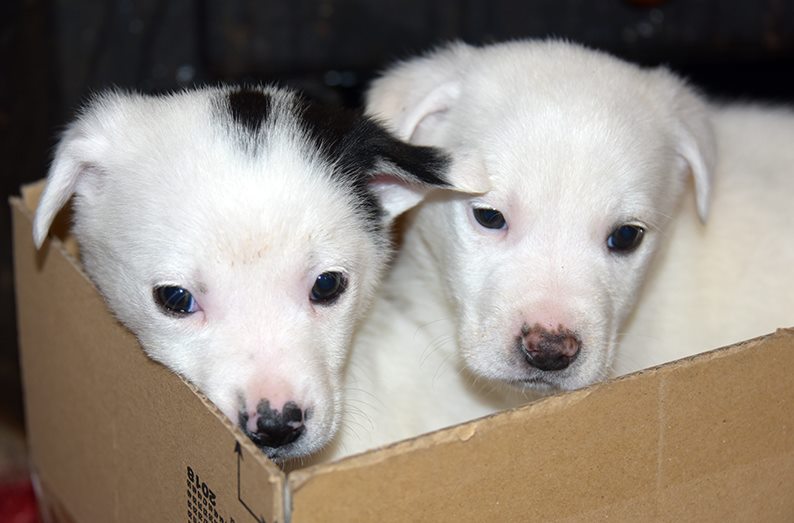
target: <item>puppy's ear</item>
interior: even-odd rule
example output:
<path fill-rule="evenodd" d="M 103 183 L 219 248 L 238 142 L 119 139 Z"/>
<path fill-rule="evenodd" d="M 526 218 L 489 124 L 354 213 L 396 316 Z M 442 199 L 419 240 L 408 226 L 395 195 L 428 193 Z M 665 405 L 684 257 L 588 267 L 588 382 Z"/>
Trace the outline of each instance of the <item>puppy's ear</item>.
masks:
<path fill-rule="evenodd" d="M 418 204 L 432 189 L 443 188 L 461 192 L 477 194 L 487 192 L 490 188 L 480 174 L 483 168 L 465 156 L 453 161 L 448 155 L 438 148 L 408 144 L 389 135 L 386 131 L 381 129 L 382 136 L 378 140 L 378 148 L 377 159 L 367 181 L 368 188 L 378 199 L 385 213 L 384 221 L 388 223 L 397 216 Z M 373 128 L 369 133 L 370 140 L 377 135 Z"/>
<path fill-rule="evenodd" d="M 57 148 L 53 162 L 50 168 L 46 184 L 38 205 L 33 222 L 33 235 L 36 246 L 41 247 L 56 215 L 71 197 L 76 189 L 78 181 L 84 173 L 93 171 L 95 167 L 91 164 L 90 145 L 88 138 L 82 135 L 81 129 L 74 125 L 64 133 Z"/>
<path fill-rule="evenodd" d="M 56 149 L 45 186 L 34 217 L 33 226 L 33 235 L 36 246 L 41 247 L 56 215 L 78 189 L 78 187 L 86 178 L 95 176 L 101 169 L 100 163 L 107 150 L 107 138 L 103 129 L 112 123 L 111 108 L 121 100 L 122 95 L 115 93 L 109 93 L 95 98 L 85 106 L 77 120 L 69 126 L 62 136 Z"/>
<path fill-rule="evenodd" d="M 368 189 L 378 200 L 384 212 L 383 221 L 388 224 L 397 216 L 415 206 L 434 188 L 450 186 L 448 179 L 450 159 L 439 150 L 431 147 L 410 145 L 394 138 L 378 126 L 373 128 L 369 135 L 370 139 L 382 133 L 378 138 L 376 158 L 366 181 Z"/>
<path fill-rule="evenodd" d="M 463 70 L 473 49 L 464 43 L 455 43 L 420 57 L 400 63 L 385 72 L 379 79 L 375 80 L 366 95 L 366 109 L 367 113 L 385 124 L 396 136 L 412 143 L 428 145 L 438 145 L 436 138 L 439 132 L 447 122 L 446 117 L 449 109 L 456 101 L 460 95 Z"/>
<path fill-rule="evenodd" d="M 696 92 L 683 81 L 664 68 L 655 70 L 651 73 L 664 88 L 668 95 L 667 103 L 672 107 L 673 133 L 677 152 L 685 161 L 689 172 L 694 180 L 697 211 L 702 222 L 706 221 L 709 212 L 714 171 L 716 160 L 716 143 L 707 105 Z"/>

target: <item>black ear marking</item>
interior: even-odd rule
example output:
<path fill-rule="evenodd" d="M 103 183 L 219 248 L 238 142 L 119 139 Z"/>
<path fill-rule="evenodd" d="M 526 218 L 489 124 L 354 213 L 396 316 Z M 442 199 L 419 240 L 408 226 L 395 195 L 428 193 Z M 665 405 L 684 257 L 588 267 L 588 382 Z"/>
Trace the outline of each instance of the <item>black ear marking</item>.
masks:
<path fill-rule="evenodd" d="M 333 108 L 301 100 L 299 110 L 300 117 L 309 134 L 332 161 L 339 163 L 350 174 L 376 174 L 371 171 L 376 165 L 385 162 L 403 173 L 408 178 L 414 178 L 422 182 L 434 185 L 448 185 L 445 176 L 449 161 L 446 155 L 434 148 L 408 144 L 394 137 L 377 122 L 358 111 L 342 108 Z"/>
<path fill-rule="evenodd" d="M 256 134 L 268 118 L 271 110 L 272 102 L 270 95 L 258 90 L 246 88 L 242 88 L 228 93 L 228 109 L 233 119 L 236 123 L 244 128 L 251 134 Z"/>
<path fill-rule="evenodd" d="M 451 186 L 447 179 L 447 173 L 450 162 L 449 157 L 439 149 L 432 147 L 412 145 L 401 141 L 393 137 L 379 125 L 370 120 L 369 124 L 379 131 L 373 133 L 373 138 L 379 134 L 381 156 L 382 160 L 392 164 L 412 177 L 425 184 L 443 187 Z"/>
<path fill-rule="evenodd" d="M 392 136 L 379 123 L 355 110 L 325 106 L 298 98 L 295 105 L 296 113 L 309 137 L 324 154 L 329 163 L 337 167 L 335 174 L 340 180 L 353 188 L 370 225 L 379 230 L 384 210 L 368 186 L 374 176 L 385 174 L 401 178 L 406 181 L 436 186 L 449 186 L 446 176 L 449 165 L 449 158 L 438 149 L 407 144 Z"/>

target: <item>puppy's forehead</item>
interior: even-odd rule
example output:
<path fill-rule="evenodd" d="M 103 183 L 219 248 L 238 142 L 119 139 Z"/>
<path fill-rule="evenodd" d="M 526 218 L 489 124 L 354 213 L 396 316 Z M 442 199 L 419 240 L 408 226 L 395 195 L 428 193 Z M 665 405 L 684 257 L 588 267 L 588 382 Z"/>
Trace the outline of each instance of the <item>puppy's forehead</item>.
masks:
<path fill-rule="evenodd" d="M 572 51 L 569 46 L 549 43 L 510 52 L 510 46 L 490 48 L 482 53 L 464 85 L 460 104 L 454 106 L 452 114 L 457 132 L 451 139 L 478 148 L 496 187 L 503 185 L 514 189 L 522 183 L 527 194 L 538 194 L 544 200 L 555 194 L 580 195 L 588 200 L 597 198 L 614 201 L 621 193 L 648 193 L 664 180 L 675 160 L 673 140 L 670 130 L 668 110 L 656 97 L 654 84 L 646 72 L 605 55 Z"/>
<path fill-rule="evenodd" d="M 289 187 L 271 187 L 252 178 L 235 186 L 209 186 L 179 193 L 185 197 L 183 205 L 162 205 L 150 212 L 159 216 L 160 222 L 143 225 L 158 231 L 165 230 L 167 234 L 158 234 L 159 245 L 148 245 L 146 249 L 178 256 L 178 264 L 198 262 L 209 267 L 216 264 L 241 270 L 245 267 L 279 269 L 284 274 L 306 270 L 315 264 L 355 262 L 378 243 L 366 229 L 355 209 L 355 202 L 326 179 L 317 176 L 316 180 L 296 178 Z"/>
<path fill-rule="evenodd" d="M 234 88 L 222 93 L 218 100 L 221 119 L 226 120 L 231 117 L 231 133 L 240 147 L 251 156 L 269 156 L 268 148 L 273 146 L 278 141 L 285 142 L 300 155 L 325 164 L 322 174 L 335 183 L 345 188 L 356 200 L 356 204 L 372 229 L 379 230 L 381 209 L 373 194 L 366 190 L 367 177 L 378 161 L 378 140 L 383 131 L 375 127 L 358 112 L 343 108 L 326 106 L 310 102 L 288 91 L 257 88 Z"/>
<path fill-rule="evenodd" d="M 531 46 L 516 44 L 506 44 L 482 48 L 467 71 L 463 85 L 458 117 L 468 119 L 479 124 L 467 128 L 488 126 L 498 131 L 507 126 L 504 132 L 544 134 L 568 133 L 575 137 L 581 128 L 591 128 L 596 134 L 619 133 L 622 129 L 649 130 L 651 124 L 664 120 L 667 112 L 656 84 L 648 73 L 633 65 L 599 52 L 583 52 L 580 48 L 560 42 L 538 42 Z M 483 129 L 470 129 L 482 133 Z"/>
<path fill-rule="evenodd" d="M 125 126 L 120 126 L 114 149 L 112 179 L 118 194 L 126 194 L 124 201 L 136 201 L 135 206 L 123 206 L 136 218 L 125 220 L 144 230 L 145 237 L 164 238 L 181 246 L 186 252 L 197 246 L 206 246 L 208 254 L 219 249 L 247 259 L 264 254 L 263 248 L 308 250 L 312 244 L 348 247 L 337 237 L 344 231 L 354 248 L 356 242 L 379 240 L 380 230 L 373 224 L 381 209 L 364 187 L 357 191 L 348 173 L 341 171 L 302 115 L 306 108 L 292 92 L 264 87 L 260 88 L 221 88 L 182 93 L 165 98 L 141 98 L 136 106 L 127 105 Z M 354 116 L 342 115 L 349 120 L 337 124 L 336 134 L 346 133 L 346 125 L 355 125 Z M 326 120 L 315 125 L 331 125 L 334 111 L 328 110 Z M 109 197 L 108 204 L 118 208 L 117 201 Z"/>
<path fill-rule="evenodd" d="M 523 210 L 532 220 L 543 214 L 562 216 L 574 221 L 621 215 L 645 215 L 659 194 L 665 192 L 665 186 L 673 183 L 676 158 L 664 135 L 643 132 L 631 123 L 625 125 L 614 119 L 593 120 L 573 114 L 563 118 L 566 109 L 555 113 L 556 118 L 530 124 L 517 118 L 503 122 L 500 128 L 487 136 L 487 145 L 478 152 L 484 157 L 483 164 L 492 182 L 491 205 Z"/>
<path fill-rule="evenodd" d="M 267 147 L 273 136 L 291 135 L 297 141 L 296 148 L 304 147 L 314 149 L 340 175 L 349 177 L 356 173 L 350 171 L 365 171 L 375 163 L 375 151 L 368 142 L 371 137 L 361 132 L 370 124 L 359 112 L 339 107 L 329 107 L 306 100 L 289 91 L 278 89 L 240 87 L 221 91 L 216 97 L 217 115 L 223 123 L 229 124 L 231 133 L 255 141 L 255 147 L 247 152 L 254 154 L 262 152 L 261 147 Z M 351 135 L 360 138 L 356 148 L 347 143 Z"/>
<path fill-rule="evenodd" d="M 112 147 L 113 161 L 123 170 L 135 170 L 135 177 L 124 176 L 131 181 L 146 179 L 146 186 L 157 187 L 185 203 L 192 198 L 200 204 L 213 205 L 218 198 L 199 196 L 193 188 L 221 194 L 230 191 L 229 187 L 248 187 L 247 196 L 265 207 L 272 201 L 307 200 L 307 192 L 320 204 L 331 202 L 336 206 L 354 209 L 366 228 L 380 234 L 381 207 L 367 187 L 368 178 L 379 159 L 378 133 L 367 133 L 372 124 L 356 112 L 311 104 L 290 91 L 272 86 L 211 88 L 174 94 L 166 97 L 140 97 L 130 100 L 124 108 L 124 125 L 117 127 Z"/>

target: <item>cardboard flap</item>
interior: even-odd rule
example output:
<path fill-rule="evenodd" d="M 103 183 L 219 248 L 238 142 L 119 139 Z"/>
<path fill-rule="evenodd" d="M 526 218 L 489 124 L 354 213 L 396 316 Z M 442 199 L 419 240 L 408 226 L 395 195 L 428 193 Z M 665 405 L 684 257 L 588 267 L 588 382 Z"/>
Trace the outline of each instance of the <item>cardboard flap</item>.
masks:
<path fill-rule="evenodd" d="M 794 330 L 781 330 L 776 334 L 585 389 L 541 400 L 523 407 L 394 445 L 382 451 L 290 473 L 294 521 L 539 521 L 612 519 L 641 520 L 711 520 L 738 519 L 773 520 L 794 512 L 790 488 L 794 481 L 794 381 L 789 378 L 794 362 Z M 746 499 L 767 499 L 749 509 Z M 771 408 L 758 408 L 772 400 Z"/>
<path fill-rule="evenodd" d="M 54 239 L 38 254 L 32 240 L 29 203 L 36 197 L 32 190 L 26 193 L 27 200 L 12 198 L 21 356 L 31 457 L 44 482 L 57 494 L 76 521 L 184 521 L 190 510 L 206 511 L 224 521 L 248 521 L 255 516 L 268 522 L 284 521 L 283 494 L 285 475 L 187 383 L 145 355 L 133 335 L 115 320 L 90 282 L 75 269 L 75 262 L 61 249 L 60 240 Z"/>

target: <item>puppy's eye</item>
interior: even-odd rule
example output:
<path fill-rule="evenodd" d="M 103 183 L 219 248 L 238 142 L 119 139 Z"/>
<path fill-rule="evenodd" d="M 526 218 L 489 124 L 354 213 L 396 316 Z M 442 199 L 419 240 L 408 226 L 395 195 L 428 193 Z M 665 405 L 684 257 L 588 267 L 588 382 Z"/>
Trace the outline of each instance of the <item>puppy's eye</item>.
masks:
<path fill-rule="evenodd" d="M 331 304 L 346 290 L 347 282 L 345 275 L 340 272 L 332 271 L 328 271 L 320 274 L 316 279 L 310 293 L 310 300 L 316 304 L 327 305 Z"/>
<path fill-rule="evenodd" d="M 501 212 L 495 209 L 487 208 L 473 208 L 473 214 L 477 222 L 482 226 L 489 229 L 501 229 L 506 227 L 506 222 Z"/>
<path fill-rule="evenodd" d="M 625 224 L 618 227 L 607 237 L 607 245 L 610 250 L 617 253 L 627 253 L 637 248 L 643 239 L 645 230 L 641 226 Z"/>
<path fill-rule="evenodd" d="M 154 298 L 156 303 L 166 312 L 174 315 L 185 316 L 193 313 L 199 310 L 198 304 L 190 292 L 181 287 L 175 286 L 160 286 L 154 288 Z"/>

